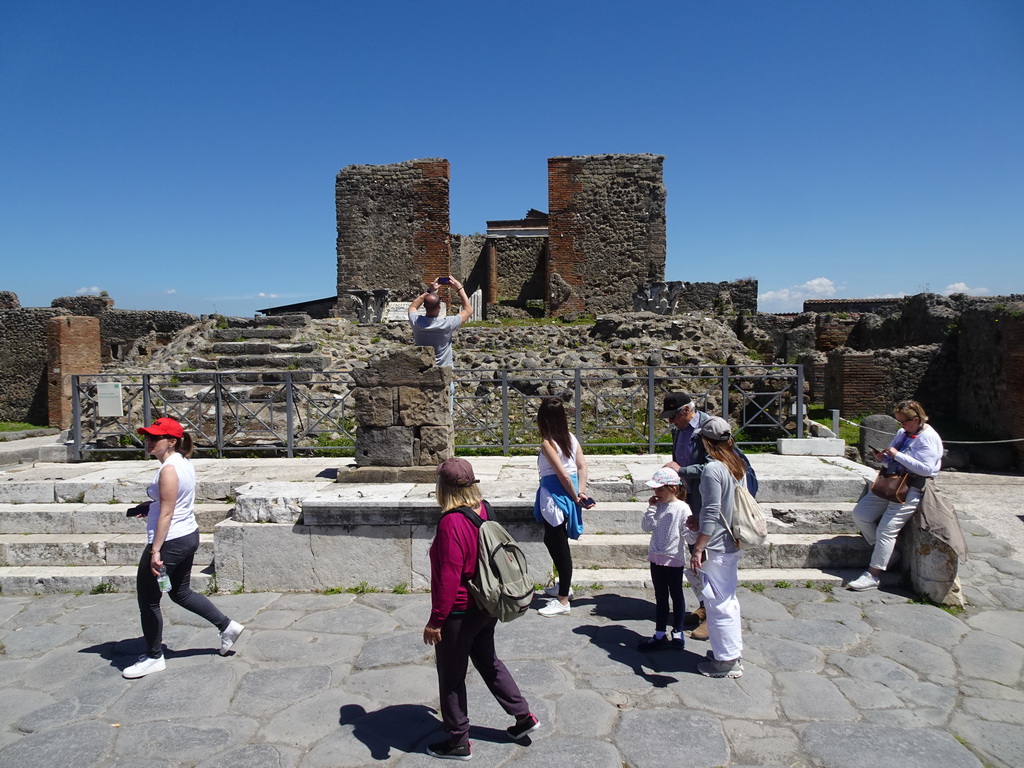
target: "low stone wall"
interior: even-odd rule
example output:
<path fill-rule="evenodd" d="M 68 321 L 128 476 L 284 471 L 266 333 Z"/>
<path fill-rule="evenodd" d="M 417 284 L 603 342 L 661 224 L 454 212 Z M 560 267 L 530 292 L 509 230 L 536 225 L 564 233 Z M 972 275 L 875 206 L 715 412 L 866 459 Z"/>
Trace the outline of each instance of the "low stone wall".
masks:
<path fill-rule="evenodd" d="M 48 403 L 46 369 L 47 359 L 46 330 L 49 319 L 66 314 L 65 310 L 49 308 L 15 308 L 0 310 L 0 420 L 43 425 L 48 424 Z"/>

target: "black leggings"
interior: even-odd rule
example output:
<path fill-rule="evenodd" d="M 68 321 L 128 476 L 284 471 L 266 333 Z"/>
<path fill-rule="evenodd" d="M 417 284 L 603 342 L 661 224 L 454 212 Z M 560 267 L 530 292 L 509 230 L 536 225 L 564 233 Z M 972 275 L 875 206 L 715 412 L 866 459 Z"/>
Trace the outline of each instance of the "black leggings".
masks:
<path fill-rule="evenodd" d="M 181 537 L 165 541 L 161 549 L 161 556 L 171 582 L 169 596 L 173 602 L 214 624 L 222 633 L 231 621 L 205 596 L 190 589 L 190 577 L 194 559 L 199 543 L 199 531 Z M 162 640 L 163 619 L 160 604 L 162 596 L 157 579 L 151 572 L 151 545 L 147 545 L 142 553 L 137 574 L 137 594 L 143 632 L 147 648 L 147 655 L 151 658 L 157 658 L 163 655 Z"/>
<path fill-rule="evenodd" d="M 650 571 L 656 599 L 656 631 L 665 632 L 669 614 L 669 597 L 672 602 L 672 628 L 677 632 L 681 632 L 683 628 L 683 615 L 685 608 L 683 585 L 683 567 L 666 566 L 650 563 Z"/>
<path fill-rule="evenodd" d="M 565 521 L 558 526 L 552 526 L 544 520 L 544 543 L 553 562 L 558 575 L 558 593 L 560 597 L 568 597 L 571 585 L 573 567 L 567 532 L 567 525 Z"/>

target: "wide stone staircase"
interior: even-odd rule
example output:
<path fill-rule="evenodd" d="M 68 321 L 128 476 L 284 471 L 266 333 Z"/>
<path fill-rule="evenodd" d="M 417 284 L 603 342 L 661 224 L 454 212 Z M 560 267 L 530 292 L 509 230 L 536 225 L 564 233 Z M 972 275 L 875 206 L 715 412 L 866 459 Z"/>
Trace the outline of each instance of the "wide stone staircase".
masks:
<path fill-rule="evenodd" d="M 411 483 L 382 485 L 334 482 L 340 459 L 266 459 L 195 459 L 201 544 L 193 572 L 193 585 L 200 590 L 282 590 L 356 586 L 362 583 L 384 590 L 404 581 L 416 588 L 424 587 L 426 547 L 438 514 L 429 485 Z M 138 559 L 145 542 L 145 522 L 125 517 L 126 508 L 143 500 L 156 462 L 128 462 L 16 465 L 0 470 L 0 594 L 133 590 Z M 768 585 L 837 586 L 866 567 L 870 551 L 851 524 L 850 512 L 871 471 L 846 460 L 798 456 L 752 455 L 762 485 L 758 498 L 770 518 L 769 546 L 747 551 L 740 562 L 740 582 Z M 585 513 L 585 535 L 572 543 L 575 586 L 596 589 L 650 586 L 646 535 L 639 529 L 649 492 L 642 484 L 667 457 L 591 456 L 591 492 L 599 504 Z M 537 474 L 534 457 L 487 457 L 471 459 L 498 516 L 524 544 L 536 582 L 543 583 L 550 576 L 550 564 L 531 514 Z M 388 552 L 408 552 L 410 575 L 372 565 L 395 559 Z M 228 566 L 218 582 L 217 560 Z M 297 579 L 297 574 L 313 574 L 316 578 Z"/>

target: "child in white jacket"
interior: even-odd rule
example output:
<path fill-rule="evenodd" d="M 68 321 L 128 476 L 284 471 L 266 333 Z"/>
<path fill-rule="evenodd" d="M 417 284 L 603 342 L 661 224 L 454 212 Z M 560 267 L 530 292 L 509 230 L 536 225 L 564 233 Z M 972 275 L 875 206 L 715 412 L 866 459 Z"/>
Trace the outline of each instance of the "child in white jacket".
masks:
<path fill-rule="evenodd" d="M 653 637 L 638 644 L 640 651 L 651 651 L 671 647 L 681 651 L 684 647 L 683 620 L 685 605 L 683 587 L 684 568 L 688 557 L 686 543 L 687 528 L 685 522 L 691 511 L 685 501 L 685 491 L 675 470 L 668 468 L 661 468 L 655 472 L 652 479 L 645 484 L 654 490 L 641 524 L 642 530 L 651 533 L 649 552 L 651 576 L 656 598 L 656 630 Z M 672 605 L 672 636 L 666 633 L 669 615 L 670 596 Z"/>

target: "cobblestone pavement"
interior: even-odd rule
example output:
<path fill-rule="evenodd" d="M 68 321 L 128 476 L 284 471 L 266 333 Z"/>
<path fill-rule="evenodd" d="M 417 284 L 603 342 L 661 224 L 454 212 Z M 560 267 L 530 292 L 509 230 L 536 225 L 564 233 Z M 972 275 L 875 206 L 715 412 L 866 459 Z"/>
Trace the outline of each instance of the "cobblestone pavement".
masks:
<path fill-rule="evenodd" d="M 958 616 L 892 592 L 818 591 L 795 584 L 742 593 L 745 674 L 737 680 L 703 678 L 695 669 L 708 644 L 688 639 L 686 650 L 639 653 L 635 645 L 652 631 L 653 606 L 650 592 L 590 590 L 577 596 L 570 615 L 546 619 L 534 613 L 498 629 L 499 649 L 543 724 L 529 745 L 514 744 L 503 734 L 510 721 L 472 673 L 469 694 L 474 758 L 486 766 L 828 766 L 838 768 L 1024 766 L 1024 545 L 1024 478 L 944 473 L 942 486 L 962 509 L 973 557 L 961 574 L 972 607 Z M 430 605 L 427 594 L 261 594 L 217 595 L 215 602 L 248 627 L 230 656 L 216 654 L 217 631 L 174 605 L 167 608 L 167 670 L 135 681 L 119 675 L 142 651 L 134 594 L 0 597 L 0 768 L 218 766 L 237 768 L 436 764 L 423 747 L 439 735 L 432 654 L 420 638 Z"/>

